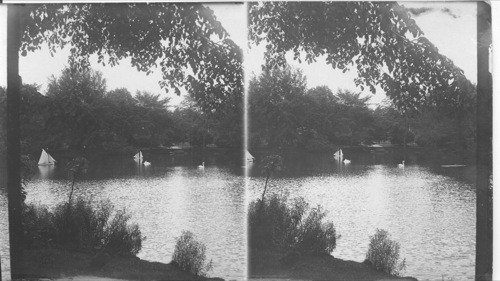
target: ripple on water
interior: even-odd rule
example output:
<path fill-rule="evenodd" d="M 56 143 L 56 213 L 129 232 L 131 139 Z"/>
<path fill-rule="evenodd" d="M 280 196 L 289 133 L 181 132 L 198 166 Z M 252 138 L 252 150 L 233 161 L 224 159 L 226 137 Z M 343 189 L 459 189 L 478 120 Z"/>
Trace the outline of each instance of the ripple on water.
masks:
<path fill-rule="evenodd" d="M 241 176 L 232 174 L 223 168 L 207 167 L 203 171 L 190 167 L 157 167 L 155 171 L 146 176 L 80 181 L 76 184 L 75 196 L 91 197 L 96 202 L 109 199 L 117 209 L 125 208 L 131 213 L 131 221 L 139 224 L 142 234 L 147 237 L 138 256 L 146 260 L 170 263 L 174 249 L 176 237 L 180 236 L 183 230 L 190 230 L 207 248 L 207 258 L 213 260 L 213 270 L 208 274 L 226 279 L 244 279 L 246 275 L 246 249 L 244 197 L 244 182 Z M 68 195 L 68 180 L 37 179 L 28 184 L 28 202 L 36 202 L 52 207 L 66 200 Z"/>
<path fill-rule="evenodd" d="M 338 233 L 342 236 L 337 243 L 337 249 L 333 252 L 334 256 L 348 260 L 363 261 L 368 250 L 369 236 L 374 234 L 376 228 L 386 229 L 401 246 L 401 256 L 406 258 L 407 269 L 405 274 L 416 277 L 420 280 L 441 280 L 442 276 L 454 278 L 454 280 L 473 279 L 475 267 L 475 215 L 476 209 L 474 187 L 469 184 L 455 180 L 450 177 L 436 174 L 426 168 L 415 166 L 409 166 L 404 170 L 382 165 L 359 167 L 355 173 L 336 174 L 295 177 L 277 177 L 272 179 L 270 192 L 288 194 L 290 198 L 302 196 L 313 206 L 317 204 L 322 205 L 328 212 L 327 218 L 335 224 Z M 264 179 L 260 177 L 253 177 L 250 182 L 250 198 L 259 198 Z"/>

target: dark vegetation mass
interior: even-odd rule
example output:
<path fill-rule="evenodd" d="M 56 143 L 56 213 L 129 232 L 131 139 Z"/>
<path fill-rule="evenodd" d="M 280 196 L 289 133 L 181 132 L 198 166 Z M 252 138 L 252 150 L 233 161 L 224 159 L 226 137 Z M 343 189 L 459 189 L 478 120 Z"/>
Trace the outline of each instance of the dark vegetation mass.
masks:
<path fill-rule="evenodd" d="M 320 206 L 311 209 L 309 205 L 303 198 L 299 198 L 290 203 L 284 198 L 277 196 L 273 196 L 266 200 L 260 199 L 251 203 L 249 209 L 249 245 L 251 249 L 270 249 L 285 252 L 295 252 L 301 254 L 330 254 L 336 247 L 336 242 L 338 238 L 333 223 L 324 221 L 326 213 Z"/>
<path fill-rule="evenodd" d="M 364 96 L 359 92 L 344 90 L 333 91 L 326 86 L 308 88 L 305 76 L 299 70 L 288 67 L 266 71 L 251 80 L 249 86 L 250 144 L 255 147 L 286 148 L 296 148 L 310 150 L 332 149 L 336 145 L 369 145 L 375 143 L 389 143 L 397 145 L 412 144 L 429 147 L 446 147 L 462 153 L 473 153 L 475 148 L 475 107 L 476 89 L 471 83 L 456 103 L 436 102 L 423 104 L 417 108 L 410 110 L 399 109 L 389 101 L 379 105 L 370 105 L 370 96 Z"/>
<path fill-rule="evenodd" d="M 169 106 L 169 98 L 156 94 L 139 91 L 133 94 L 123 87 L 107 91 L 106 82 L 100 72 L 90 71 L 79 72 L 66 68 L 59 77 L 52 77 L 49 82 L 46 95 L 41 94 L 38 85 L 24 84 L 21 89 L 21 139 L 23 152 L 38 155 L 41 148 L 82 150 L 87 149 L 98 149 L 114 151 L 124 151 L 139 147 L 150 147 L 169 146 L 175 143 L 188 143 L 194 146 L 212 143 L 224 147 L 238 146 L 242 143 L 241 102 L 234 105 L 234 110 L 216 114 L 205 113 L 192 99 L 188 98 L 179 107 L 173 108 Z M 0 102 L 5 103 L 5 89 L 0 89 Z"/>
<path fill-rule="evenodd" d="M 144 238 L 141 234 L 138 225 L 129 223 L 130 215 L 124 210 L 115 211 L 112 205 L 109 201 L 94 207 L 91 202 L 80 199 L 70 205 L 66 203 L 59 204 L 52 210 L 32 204 L 26 204 L 23 213 L 23 221 L 25 233 L 25 247 L 30 248 L 46 248 L 54 247 L 62 249 L 93 252 L 98 251 L 104 251 L 110 254 L 119 255 L 137 255 L 141 249 Z"/>

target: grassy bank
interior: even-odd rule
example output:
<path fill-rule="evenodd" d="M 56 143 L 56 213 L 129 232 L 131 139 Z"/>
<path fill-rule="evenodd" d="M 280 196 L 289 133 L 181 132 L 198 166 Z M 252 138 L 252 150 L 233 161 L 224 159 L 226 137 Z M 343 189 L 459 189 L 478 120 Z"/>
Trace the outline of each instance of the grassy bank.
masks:
<path fill-rule="evenodd" d="M 133 256 L 114 256 L 81 251 L 71 251 L 52 248 L 41 248 L 37 249 L 28 249 L 24 251 L 24 263 L 23 276 L 16 276 L 23 278 L 61 278 L 81 275 L 124 279 L 131 280 L 224 280 L 219 278 L 206 278 L 194 275 L 179 269 L 175 263 L 166 264 L 146 261 Z"/>
<path fill-rule="evenodd" d="M 290 279 L 323 280 L 353 280 L 357 281 L 394 280 L 418 280 L 411 277 L 399 277 L 391 275 L 378 271 L 372 266 L 366 263 L 362 263 L 342 260 L 327 254 L 311 254 L 296 256 L 291 264 L 287 258 L 289 256 L 284 252 L 274 250 L 252 249 L 249 256 L 250 267 L 249 268 L 249 278 L 254 279 L 265 279 L 269 278 Z"/>

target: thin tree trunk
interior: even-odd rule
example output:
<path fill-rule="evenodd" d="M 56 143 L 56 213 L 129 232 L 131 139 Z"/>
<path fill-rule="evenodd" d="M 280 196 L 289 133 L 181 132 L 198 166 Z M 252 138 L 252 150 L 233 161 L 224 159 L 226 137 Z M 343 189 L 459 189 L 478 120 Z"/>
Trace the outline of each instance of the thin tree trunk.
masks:
<path fill-rule="evenodd" d="M 20 122 L 19 118 L 20 106 L 20 87 L 21 83 L 19 75 L 19 55 L 22 6 L 16 5 L 9 5 L 7 8 L 8 17 L 7 24 L 7 123 L 7 159 L 8 163 L 7 170 L 8 202 L 10 249 L 11 273 L 13 277 L 17 276 L 22 273 L 23 258 L 22 251 L 22 240 L 23 236 L 22 221 L 22 203 L 20 173 Z"/>
<path fill-rule="evenodd" d="M 203 135 L 203 141 L 202 156 L 202 160 L 204 163 L 205 157 L 205 133 L 206 133 L 204 130 Z"/>
<path fill-rule="evenodd" d="M 408 118 L 406 112 L 404 114 L 404 128 L 403 145 L 403 154 L 404 152 L 403 160 L 407 161 L 406 160 L 407 148 L 407 143 L 408 125 Z"/>
<path fill-rule="evenodd" d="M 74 185 L 76 180 L 76 175 L 74 176 L 73 177 L 71 188 L 70 195 L 69 194 L 68 208 L 71 208 L 72 198 L 73 193 L 74 189 Z"/>
<path fill-rule="evenodd" d="M 265 198 L 265 194 L 267 190 L 267 186 L 269 178 L 270 178 L 270 174 L 267 174 L 265 184 L 264 190 L 262 194 L 262 202 L 264 202 Z"/>

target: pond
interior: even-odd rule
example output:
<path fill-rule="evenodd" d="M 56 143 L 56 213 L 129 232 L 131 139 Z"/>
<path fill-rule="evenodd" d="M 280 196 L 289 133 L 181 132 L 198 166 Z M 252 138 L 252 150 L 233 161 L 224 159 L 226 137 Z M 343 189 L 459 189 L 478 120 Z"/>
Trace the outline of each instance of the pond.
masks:
<path fill-rule="evenodd" d="M 353 151 L 344 155 L 352 160 L 350 164 L 338 163 L 329 154 L 293 153 L 285 155 L 283 169 L 269 180 L 269 192 L 286 196 L 290 199 L 302 196 L 313 207 L 320 205 L 328 211 L 327 220 L 332 221 L 341 237 L 337 242 L 337 247 L 332 254 L 337 258 L 361 262 L 365 259 L 370 235 L 374 234 L 377 228 L 387 230 L 393 239 L 399 242 L 401 247 L 401 257 L 406 258 L 407 267 L 403 275 L 412 276 L 420 280 L 473 280 L 475 271 L 475 247 L 476 199 L 474 183 L 474 167 L 443 168 L 414 155 L 407 155 L 405 168 L 399 168 L 397 164 L 402 162 L 403 156 L 396 154 L 373 154 Z M 254 164 L 249 170 L 250 179 L 249 188 L 249 199 L 253 200 L 260 197 L 263 189 L 264 178 Z"/>
<path fill-rule="evenodd" d="M 145 260 L 170 263 L 175 246 L 175 239 L 180 236 L 183 230 L 188 230 L 194 233 L 198 240 L 206 245 L 207 258 L 213 260 L 213 269 L 208 275 L 221 277 L 227 280 L 242 279 L 246 276 L 246 256 L 245 211 L 243 207 L 245 203 L 245 191 L 240 152 L 214 153 L 205 156 L 205 168 L 200 170 L 197 166 L 203 161 L 200 154 L 180 154 L 152 153 L 144 152 L 145 158 L 151 162 L 150 166 L 139 165 L 133 161 L 132 155 L 98 156 L 91 157 L 88 173 L 75 184 L 75 197 L 91 198 L 93 202 L 110 201 L 118 210 L 124 208 L 131 214 L 131 222 L 138 224 L 142 233 L 146 238 L 138 257 Z M 68 199 L 70 182 L 64 169 L 66 159 L 54 156 L 59 162 L 54 166 L 39 167 L 37 173 L 27 186 L 27 202 L 36 203 L 51 207 Z"/>
<path fill-rule="evenodd" d="M 351 164 L 342 164 L 332 160 L 331 155 L 323 153 L 289 153 L 285 155 L 284 169 L 270 179 L 270 192 L 287 195 L 290 199 L 301 196 L 312 206 L 319 204 L 328 211 L 327 219 L 332 221 L 341 236 L 333 253 L 335 257 L 348 260 L 363 261 L 369 244 L 369 236 L 374 234 L 377 228 L 388 230 L 394 240 L 401 244 L 401 257 L 406 258 L 407 269 L 404 274 L 423 280 L 473 280 L 475 265 L 475 217 L 476 211 L 474 167 L 441 168 L 438 164 L 442 159 L 429 160 L 414 153 L 407 155 L 405 169 L 397 168 L 403 156 L 396 154 L 375 154 L 367 152 L 354 153 L 346 150 L 344 154 L 352 160 Z M 171 261 L 176 239 L 183 230 L 191 230 L 207 247 L 208 258 L 213 260 L 214 267 L 209 275 L 222 277 L 227 280 L 242 279 L 246 276 L 245 195 L 245 184 L 239 153 L 206 153 L 204 170 L 196 168 L 202 161 L 201 153 L 172 155 L 145 152 L 145 156 L 153 165 L 146 167 L 137 165 L 130 155 L 107 156 L 97 155 L 90 157 L 89 171 L 76 185 L 75 195 L 91 198 L 95 202 L 110 200 L 117 209 L 125 208 L 130 212 L 132 222 L 138 223 L 143 234 L 147 237 L 138 256 L 142 259 L 167 263 Z M 68 198 L 69 182 L 64 167 L 66 159 L 53 156 L 60 162 L 52 168 L 40 167 L 27 188 L 27 201 L 52 207 Z M 261 194 L 264 180 L 257 166 L 258 162 L 249 166 L 248 199 L 258 198 Z M 5 260 L 8 247 L 4 242 L 0 247 L 3 269 L 8 270 Z M 0 216 L 6 217 L 6 199 L 4 193 L 0 197 Z M 4 224 L 0 224 L 0 241 L 8 237 Z M 262 155 L 254 153 L 258 161 Z"/>

